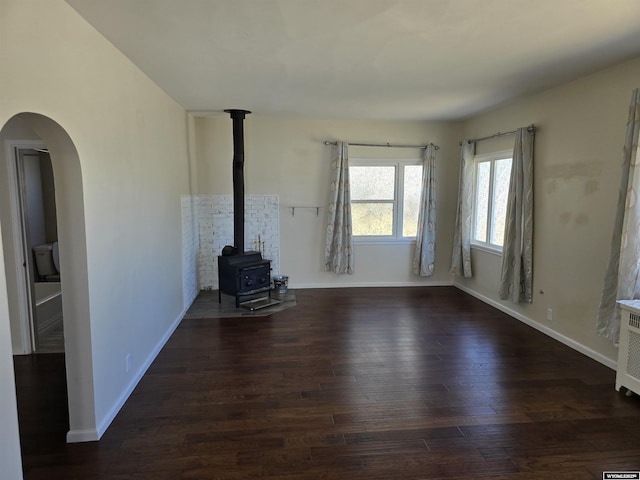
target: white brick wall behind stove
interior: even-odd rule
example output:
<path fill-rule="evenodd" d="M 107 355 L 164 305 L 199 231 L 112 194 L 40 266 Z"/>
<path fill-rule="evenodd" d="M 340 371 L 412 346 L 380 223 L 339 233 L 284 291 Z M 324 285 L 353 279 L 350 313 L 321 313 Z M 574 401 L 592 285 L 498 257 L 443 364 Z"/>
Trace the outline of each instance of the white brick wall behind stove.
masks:
<path fill-rule="evenodd" d="M 187 309 L 194 301 L 199 291 L 198 285 L 197 260 L 199 236 L 194 198 L 190 195 L 183 195 L 181 198 L 182 220 L 183 261 L 183 290 L 184 308 Z"/>
<path fill-rule="evenodd" d="M 218 288 L 217 259 L 225 245 L 233 245 L 233 197 L 229 195 L 196 195 L 194 199 L 194 211 L 197 218 L 199 245 L 196 262 L 199 290 L 209 290 Z M 245 251 L 253 250 L 262 252 L 264 258 L 272 261 L 272 275 L 277 275 L 279 271 L 279 197 L 275 195 L 250 195 L 245 197 Z M 257 244 L 260 238 L 261 245 Z"/>

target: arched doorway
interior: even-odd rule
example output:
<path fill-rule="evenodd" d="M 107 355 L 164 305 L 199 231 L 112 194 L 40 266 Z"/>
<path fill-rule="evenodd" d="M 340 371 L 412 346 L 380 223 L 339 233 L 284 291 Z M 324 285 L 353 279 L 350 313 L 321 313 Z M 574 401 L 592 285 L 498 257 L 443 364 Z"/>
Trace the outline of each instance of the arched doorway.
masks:
<path fill-rule="evenodd" d="M 64 330 L 66 379 L 68 398 L 69 428 L 66 441 L 73 442 L 98 440 L 95 412 L 89 303 L 84 205 L 81 167 L 78 152 L 71 138 L 62 126 L 52 119 L 40 114 L 26 112 L 15 115 L 0 129 L 0 138 L 6 140 L 16 133 L 18 126 L 27 127 L 45 144 L 50 156 L 55 186 L 55 200 L 57 207 L 57 232 L 59 243 L 61 285 L 64 292 L 62 303 Z M 20 282 L 19 270 L 24 267 L 22 260 L 16 252 L 14 229 L 19 227 L 14 219 L 3 208 L 1 215 L 7 290 L 25 288 Z M 9 309 L 13 344 L 17 344 L 13 332 L 19 323 L 20 307 L 10 293 Z M 9 180 L 6 169 L 1 169 L 0 182 L 6 185 Z"/>

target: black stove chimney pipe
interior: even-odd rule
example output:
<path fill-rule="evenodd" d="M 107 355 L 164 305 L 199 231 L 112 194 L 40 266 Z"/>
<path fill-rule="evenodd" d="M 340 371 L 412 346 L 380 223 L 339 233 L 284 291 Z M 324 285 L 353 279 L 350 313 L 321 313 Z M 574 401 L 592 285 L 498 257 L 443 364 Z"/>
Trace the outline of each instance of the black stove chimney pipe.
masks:
<path fill-rule="evenodd" d="M 243 122 L 246 115 L 251 113 L 250 111 L 237 109 L 228 109 L 224 111 L 230 114 L 233 122 L 233 143 L 234 147 L 233 166 L 233 191 L 234 213 L 234 245 L 238 255 L 244 254 L 244 143 Z"/>

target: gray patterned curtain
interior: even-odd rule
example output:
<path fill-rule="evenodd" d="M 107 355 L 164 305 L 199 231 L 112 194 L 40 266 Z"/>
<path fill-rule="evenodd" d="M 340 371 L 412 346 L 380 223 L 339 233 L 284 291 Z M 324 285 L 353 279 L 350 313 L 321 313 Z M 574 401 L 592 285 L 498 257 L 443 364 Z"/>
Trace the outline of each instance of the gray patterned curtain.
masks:
<path fill-rule="evenodd" d="M 532 256 L 533 236 L 533 149 L 535 130 L 525 127 L 517 129 L 513 156 L 507 207 L 500 283 L 498 292 L 500 299 L 505 300 L 509 299 L 515 303 L 526 302 L 531 304 L 533 297 L 533 260 Z"/>
<path fill-rule="evenodd" d="M 428 145 L 425 150 L 424 154 L 421 197 L 416 239 L 416 246 L 413 261 L 413 273 L 422 276 L 433 276 L 435 269 L 436 222 L 436 196 L 435 163 L 436 150 L 434 145 Z"/>
<path fill-rule="evenodd" d="M 621 314 L 616 300 L 630 300 L 640 298 L 640 232 L 640 174 L 638 148 L 638 142 L 640 134 L 640 88 L 633 91 L 629 111 L 623 153 L 622 172 L 610 254 L 597 320 L 597 333 L 617 344 L 619 340 Z"/>
<path fill-rule="evenodd" d="M 334 156 L 331 167 L 330 199 L 329 204 L 325 256 L 325 270 L 334 272 L 338 274 L 354 274 L 354 255 L 352 227 L 351 203 L 349 181 L 348 143 L 339 141 L 334 149 Z"/>
<path fill-rule="evenodd" d="M 464 142 L 461 148 L 461 167 L 459 181 L 459 189 L 456 218 L 454 238 L 454 244 L 450 272 L 468 278 L 472 278 L 471 257 L 470 251 L 473 207 L 474 169 L 475 143 Z"/>

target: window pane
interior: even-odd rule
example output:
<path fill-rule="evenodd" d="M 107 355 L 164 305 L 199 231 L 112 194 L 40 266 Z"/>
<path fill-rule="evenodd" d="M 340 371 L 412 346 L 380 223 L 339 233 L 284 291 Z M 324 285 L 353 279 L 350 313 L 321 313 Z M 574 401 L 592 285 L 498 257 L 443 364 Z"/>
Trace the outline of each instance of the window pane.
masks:
<path fill-rule="evenodd" d="M 405 237 L 415 237 L 417 232 L 417 226 L 422 184 L 422 165 L 408 165 L 404 167 L 404 184 L 403 207 L 403 216 L 402 235 Z"/>
<path fill-rule="evenodd" d="M 474 230 L 474 239 L 478 241 L 485 242 L 487 241 L 487 232 L 489 193 L 490 171 L 490 162 L 482 162 L 477 164 L 476 193 L 475 204 L 476 208 Z"/>
<path fill-rule="evenodd" d="M 360 235 L 393 235 L 393 203 L 352 203 L 353 234 L 357 236 Z"/>
<path fill-rule="evenodd" d="M 349 168 L 351 200 L 394 200 L 395 180 L 395 166 L 353 166 Z"/>
<path fill-rule="evenodd" d="M 494 167 L 494 183 L 492 216 L 491 220 L 492 226 L 491 238 L 490 243 L 501 246 L 503 245 L 504 234 L 508 193 L 510 181 L 511 167 L 512 159 L 495 160 Z"/>

